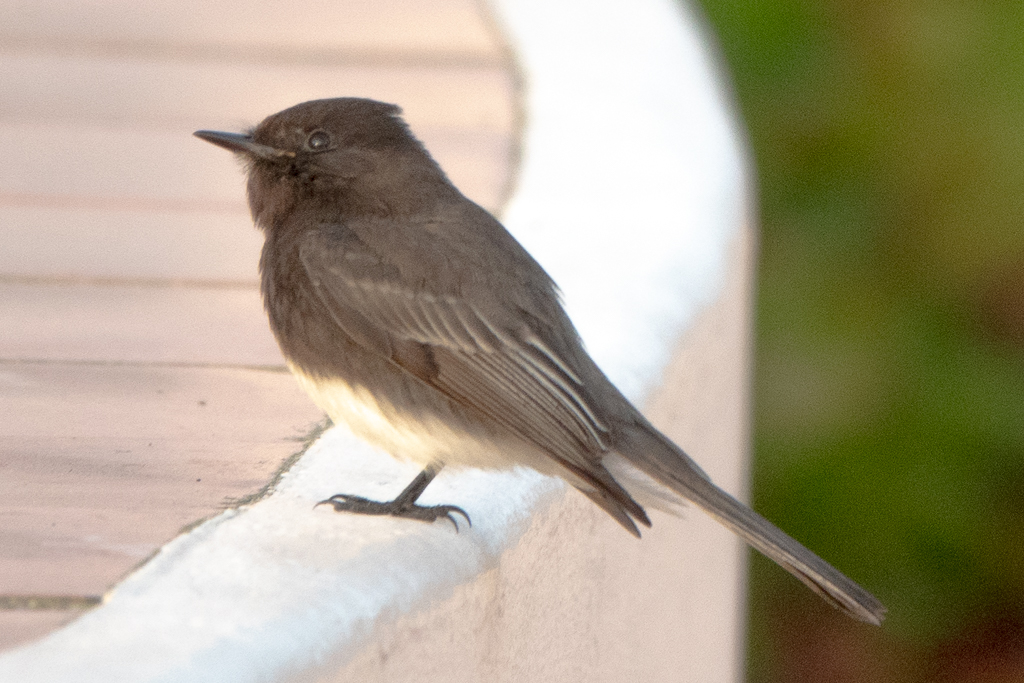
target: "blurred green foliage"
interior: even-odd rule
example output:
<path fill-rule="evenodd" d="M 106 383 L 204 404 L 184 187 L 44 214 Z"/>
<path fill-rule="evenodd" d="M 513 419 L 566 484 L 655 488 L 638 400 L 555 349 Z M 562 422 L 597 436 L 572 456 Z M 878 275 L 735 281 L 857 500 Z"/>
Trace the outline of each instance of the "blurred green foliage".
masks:
<path fill-rule="evenodd" d="M 760 511 L 873 591 L 890 607 L 890 615 L 878 643 L 897 642 L 920 653 L 936 652 L 991 618 L 1024 623 L 1024 3 L 1007 0 L 880 0 L 700 0 L 729 68 L 757 166 L 761 223 L 755 401 L 755 504 Z M 752 659 L 771 659 L 767 617 L 796 595 L 784 574 L 757 560 L 754 566 Z M 768 678 L 755 664 L 752 678 Z"/>

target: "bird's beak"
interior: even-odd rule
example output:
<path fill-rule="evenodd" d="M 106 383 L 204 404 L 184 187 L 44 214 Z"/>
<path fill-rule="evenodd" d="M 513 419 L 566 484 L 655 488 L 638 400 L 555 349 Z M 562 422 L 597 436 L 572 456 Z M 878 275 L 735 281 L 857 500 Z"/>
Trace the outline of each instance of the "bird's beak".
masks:
<path fill-rule="evenodd" d="M 279 149 L 254 142 L 251 135 L 203 130 L 193 133 L 196 137 L 234 152 L 244 154 L 251 157 L 272 160 L 279 160 L 283 157 L 290 158 L 295 156 L 294 152 Z"/>

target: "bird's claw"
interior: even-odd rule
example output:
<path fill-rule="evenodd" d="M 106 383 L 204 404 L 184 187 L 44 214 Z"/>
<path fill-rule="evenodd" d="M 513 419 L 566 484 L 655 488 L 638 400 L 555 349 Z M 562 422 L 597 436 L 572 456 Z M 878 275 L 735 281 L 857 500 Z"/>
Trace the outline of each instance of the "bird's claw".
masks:
<path fill-rule="evenodd" d="M 468 514 L 461 507 L 450 505 L 424 506 L 396 501 L 382 502 L 370 500 L 362 497 L 346 494 L 336 494 L 326 499 L 318 502 L 315 506 L 326 505 L 332 506 L 336 512 L 350 512 L 358 514 L 383 515 L 405 518 L 428 522 L 432 522 L 442 518 L 446 519 L 452 523 L 458 533 L 460 529 L 454 514 L 461 515 L 472 528 L 472 523 Z"/>

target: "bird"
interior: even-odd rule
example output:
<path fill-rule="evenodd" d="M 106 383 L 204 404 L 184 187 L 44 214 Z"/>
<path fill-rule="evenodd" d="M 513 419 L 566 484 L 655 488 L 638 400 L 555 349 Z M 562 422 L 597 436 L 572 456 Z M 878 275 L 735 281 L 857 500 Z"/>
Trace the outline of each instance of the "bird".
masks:
<path fill-rule="evenodd" d="M 713 482 L 683 450 L 654 427 L 609 380 L 585 350 L 553 280 L 492 214 L 462 195 L 406 124 L 399 106 L 355 96 L 307 101 L 272 115 L 244 133 L 198 130 L 194 136 L 235 153 L 244 163 L 252 221 L 265 236 L 259 264 L 263 299 L 271 328 L 289 368 L 313 401 L 333 420 L 396 458 L 417 463 L 424 469 L 394 500 L 382 502 L 340 493 L 322 502 L 338 511 L 401 517 L 429 522 L 469 515 L 455 505 L 418 505 L 420 495 L 445 465 L 500 469 L 524 466 L 566 480 L 634 536 L 652 523 L 644 507 L 693 503 L 846 614 L 861 621 L 880 626 L 886 610 L 878 599 Z"/>

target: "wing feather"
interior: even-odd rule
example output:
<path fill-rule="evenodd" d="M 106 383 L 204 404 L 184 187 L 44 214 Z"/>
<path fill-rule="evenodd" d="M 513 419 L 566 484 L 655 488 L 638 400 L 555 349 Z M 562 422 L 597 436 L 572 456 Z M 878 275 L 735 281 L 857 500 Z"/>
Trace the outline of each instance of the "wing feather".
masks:
<path fill-rule="evenodd" d="M 391 342 L 410 341 L 425 345 L 433 352 L 437 374 L 423 379 L 460 403 L 475 408 L 552 455 L 578 468 L 589 469 L 595 458 L 607 449 L 608 428 L 590 406 L 578 373 L 542 339 L 539 330 L 510 328 L 488 318 L 478 306 L 458 295 L 420 291 L 401 283 L 397 273 L 354 240 L 332 241 L 320 232 L 309 232 L 299 253 L 317 292 L 343 330 L 352 319 L 365 320 Z"/>

